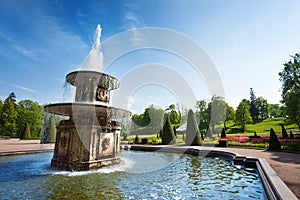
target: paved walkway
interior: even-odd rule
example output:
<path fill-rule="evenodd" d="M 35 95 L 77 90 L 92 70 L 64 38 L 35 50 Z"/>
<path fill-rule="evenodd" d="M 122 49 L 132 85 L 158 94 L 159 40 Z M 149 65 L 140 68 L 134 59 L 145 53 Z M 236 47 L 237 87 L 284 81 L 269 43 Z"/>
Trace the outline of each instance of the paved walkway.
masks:
<path fill-rule="evenodd" d="M 231 152 L 240 155 L 248 157 L 258 158 L 262 158 L 266 159 L 269 164 L 275 171 L 278 175 L 300 200 L 300 154 L 296 154 L 280 152 L 276 152 L 261 150 L 246 149 L 230 148 L 219 148 L 215 147 L 213 148 L 208 148 L 213 150 Z M 39 144 L 39 140 L 4 140 L 0 140 L 0 156 L 7 155 L 12 155 L 30 153 L 53 151 L 54 147 L 54 144 Z M 205 147 L 199 147 L 199 149 L 208 149 Z"/>

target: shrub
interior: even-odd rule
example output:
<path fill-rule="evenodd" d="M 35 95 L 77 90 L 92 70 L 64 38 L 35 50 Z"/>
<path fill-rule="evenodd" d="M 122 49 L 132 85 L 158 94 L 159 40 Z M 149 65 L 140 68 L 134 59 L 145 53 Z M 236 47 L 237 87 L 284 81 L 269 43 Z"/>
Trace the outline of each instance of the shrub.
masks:
<path fill-rule="evenodd" d="M 281 145 L 275 132 L 272 127 L 270 130 L 270 139 L 269 146 L 269 150 L 279 150 L 281 149 Z"/>
<path fill-rule="evenodd" d="M 228 147 L 228 140 L 219 140 L 218 148 L 219 147 Z"/>
<path fill-rule="evenodd" d="M 137 134 L 134 140 L 134 144 L 139 144 L 139 138 Z"/>
<path fill-rule="evenodd" d="M 195 117 L 194 112 L 190 109 L 188 113 L 188 119 L 187 123 L 186 136 L 185 143 L 188 145 L 196 145 L 194 146 L 200 145 L 198 146 L 202 145 L 202 142 L 200 134 L 196 121 Z"/>
<path fill-rule="evenodd" d="M 222 138 L 226 138 L 226 135 L 225 128 L 222 128 L 221 137 Z"/>
<path fill-rule="evenodd" d="M 290 138 L 294 138 L 294 133 L 293 135 L 292 131 L 290 131 Z"/>
<path fill-rule="evenodd" d="M 165 114 L 165 123 L 163 127 L 162 136 L 162 144 L 164 144 L 165 145 L 174 143 L 175 139 L 174 131 L 173 131 L 169 118 L 167 114 Z"/>
<path fill-rule="evenodd" d="M 24 130 L 20 136 L 20 139 L 26 139 L 24 140 L 29 139 L 31 138 L 30 127 L 28 123 L 27 122 Z"/>
<path fill-rule="evenodd" d="M 148 138 L 142 138 L 141 143 L 142 144 L 147 144 L 148 142 Z"/>
<path fill-rule="evenodd" d="M 284 126 L 285 125 L 281 125 L 282 131 L 282 137 L 284 138 L 288 138 L 288 135 L 286 130 Z"/>

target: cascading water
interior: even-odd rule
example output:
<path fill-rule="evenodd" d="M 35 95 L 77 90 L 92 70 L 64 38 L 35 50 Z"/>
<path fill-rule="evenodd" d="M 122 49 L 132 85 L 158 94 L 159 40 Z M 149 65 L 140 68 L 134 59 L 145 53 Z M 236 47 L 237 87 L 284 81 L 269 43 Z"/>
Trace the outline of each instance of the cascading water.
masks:
<path fill-rule="evenodd" d="M 101 44 L 100 40 L 102 27 L 98 25 L 95 32 L 93 46 L 87 57 L 81 65 L 80 70 L 69 73 L 66 77 L 66 82 L 76 87 L 75 102 L 71 103 L 60 103 L 47 105 L 44 109 L 47 112 L 58 115 L 69 116 L 68 120 L 62 120 L 57 127 L 57 134 L 54 153 L 51 165 L 53 168 L 67 170 L 86 170 L 94 168 L 100 168 L 104 166 L 115 164 L 120 162 L 119 152 L 120 148 L 120 135 L 121 127 L 116 118 L 120 119 L 131 115 L 130 111 L 108 106 L 110 99 L 110 91 L 119 88 L 119 81 L 115 78 L 102 72 L 104 68 L 103 63 L 103 55 L 101 51 Z"/>

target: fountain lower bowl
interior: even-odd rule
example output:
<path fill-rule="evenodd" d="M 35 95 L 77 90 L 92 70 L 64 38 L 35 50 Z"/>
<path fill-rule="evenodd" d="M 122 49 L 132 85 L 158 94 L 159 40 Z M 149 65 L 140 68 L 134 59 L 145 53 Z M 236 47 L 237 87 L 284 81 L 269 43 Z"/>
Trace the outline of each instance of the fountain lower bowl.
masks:
<path fill-rule="evenodd" d="M 127 110 L 119 108 L 107 106 L 106 105 L 96 104 L 81 102 L 75 102 L 71 103 L 57 103 L 48 105 L 44 107 L 44 111 L 47 112 L 59 115 L 68 116 L 73 116 L 74 114 L 79 112 L 96 113 L 96 116 L 105 116 L 108 114 L 110 114 L 115 117 L 125 118 L 131 115 L 131 112 Z"/>

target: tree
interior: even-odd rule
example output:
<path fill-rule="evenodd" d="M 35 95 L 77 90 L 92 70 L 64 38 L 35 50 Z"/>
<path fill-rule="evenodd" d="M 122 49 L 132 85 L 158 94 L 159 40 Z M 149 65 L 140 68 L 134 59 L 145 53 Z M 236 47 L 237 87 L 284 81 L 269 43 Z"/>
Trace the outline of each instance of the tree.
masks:
<path fill-rule="evenodd" d="M 269 150 L 279 150 L 281 149 L 281 145 L 274 130 L 273 129 L 272 127 L 270 130 L 270 139 L 269 146 Z"/>
<path fill-rule="evenodd" d="M 186 136 L 185 143 L 188 145 L 194 145 L 198 146 L 202 145 L 201 135 L 200 134 L 197 123 L 195 117 L 194 112 L 190 109 L 188 113 L 187 127 L 186 132 Z"/>
<path fill-rule="evenodd" d="M 298 127 L 300 131 L 300 97 L 299 99 L 300 93 L 300 54 L 296 53 L 289 61 L 283 64 L 284 67 L 283 71 L 279 73 L 280 78 L 279 79 L 282 83 L 282 101 L 284 104 L 286 108 L 286 113 L 291 121 L 296 122 L 298 126 Z"/>
<path fill-rule="evenodd" d="M 207 110 L 208 106 L 205 100 L 199 100 L 201 101 L 196 101 L 196 105 L 197 111 L 196 115 L 199 120 L 200 123 L 204 123 L 208 122 L 208 114 Z"/>
<path fill-rule="evenodd" d="M 278 104 L 269 104 L 269 116 L 274 118 L 278 117 L 282 117 L 284 116 L 282 107 Z"/>
<path fill-rule="evenodd" d="M 25 128 L 21 134 L 20 137 L 20 139 L 30 139 L 31 138 L 30 127 L 28 123 L 26 123 Z"/>
<path fill-rule="evenodd" d="M 162 144 L 167 145 L 167 144 L 171 144 L 175 142 L 175 137 L 174 132 L 169 119 L 168 114 L 165 114 L 164 119 L 165 117 L 165 122 L 163 127 L 162 136 Z"/>
<path fill-rule="evenodd" d="M 269 117 L 269 105 L 267 101 L 267 100 L 262 97 L 258 97 L 257 100 L 258 116 L 257 120 L 258 119 L 263 120 Z"/>
<path fill-rule="evenodd" d="M 41 106 L 34 102 L 30 100 L 21 100 L 20 102 L 19 100 L 17 107 L 18 117 L 16 121 L 18 129 L 18 132 L 22 133 L 23 132 L 26 125 L 27 123 L 30 127 L 31 135 L 34 137 L 38 137 L 41 131 L 42 127 L 43 119 L 43 115 L 42 106 Z"/>
<path fill-rule="evenodd" d="M 287 93 L 283 99 L 282 101 L 285 105 L 285 110 L 288 118 L 291 122 L 295 122 L 298 126 L 298 127 L 300 131 L 300 97 L 299 99 L 300 94 L 298 92 L 294 92 L 290 91 L 292 92 Z"/>
<path fill-rule="evenodd" d="M 226 102 L 226 117 L 224 122 L 224 126 L 225 130 L 227 130 L 226 121 L 234 120 L 235 116 L 235 112 L 233 107 L 229 106 Z"/>
<path fill-rule="evenodd" d="M 226 118 L 226 102 L 225 102 L 223 97 L 217 96 L 213 96 L 211 101 L 208 105 L 208 117 L 210 121 L 210 124 L 212 128 L 212 133 L 213 135 L 216 131 L 215 130 L 215 125 L 222 124 L 223 124 Z"/>
<path fill-rule="evenodd" d="M 252 118 L 253 122 L 254 121 L 259 118 L 258 117 L 259 114 L 257 101 L 254 90 L 251 87 L 250 89 L 250 114 Z"/>
<path fill-rule="evenodd" d="M 244 99 L 238 106 L 236 110 L 236 122 L 239 126 L 240 125 L 242 132 L 245 132 L 245 128 L 246 124 L 252 122 L 252 119 L 250 113 L 250 108 L 249 103 L 248 101 Z"/>
<path fill-rule="evenodd" d="M 17 114 L 16 105 L 15 95 L 12 91 L 9 96 L 4 102 L 3 107 L 2 105 L 2 110 L 0 118 L 2 122 L 2 133 L 3 137 L 5 135 L 12 137 L 17 137 L 17 128 L 16 121 L 18 113 Z"/>
<path fill-rule="evenodd" d="M 283 64 L 284 68 L 282 72 L 279 72 L 280 79 L 279 79 L 282 83 L 282 97 L 284 98 L 286 95 L 287 94 L 291 92 L 300 91 L 300 54 L 298 53 L 297 52 L 294 56 L 290 56 L 293 58 L 291 60 Z"/>

